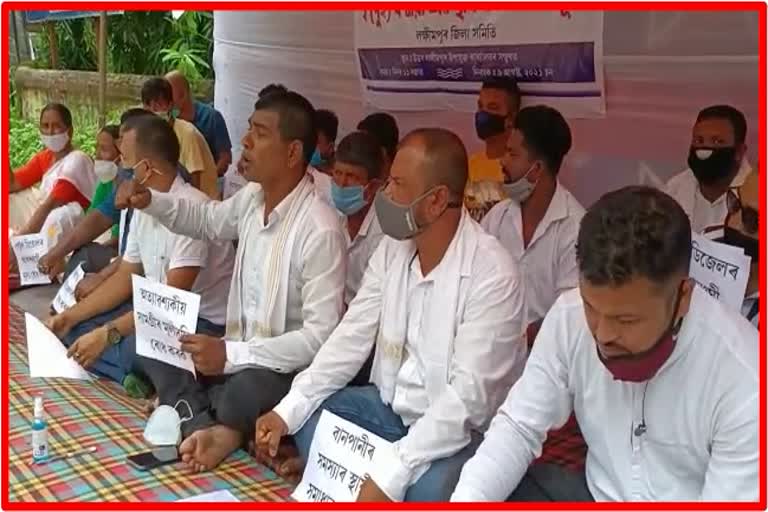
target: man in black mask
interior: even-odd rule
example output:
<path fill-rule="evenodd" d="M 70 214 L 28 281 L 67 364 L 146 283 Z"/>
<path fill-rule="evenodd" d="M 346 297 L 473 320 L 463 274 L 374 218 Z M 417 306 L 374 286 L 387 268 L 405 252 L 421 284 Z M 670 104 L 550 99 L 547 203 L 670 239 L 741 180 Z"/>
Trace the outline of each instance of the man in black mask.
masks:
<path fill-rule="evenodd" d="M 509 78 L 500 78 L 484 81 L 478 97 L 478 109 L 475 115 L 475 127 L 478 138 L 484 142 L 484 149 L 470 156 L 468 182 L 465 193 L 465 203 L 472 217 L 479 222 L 486 213 L 498 202 L 506 198 L 501 186 L 504 180 L 500 160 L 505 154 L 507 141 L 512 130 L 515 117 L 520 108 L 521 96 L 516 80 Z"/>
<path fill-rule="evenodd" d="M 751 257 L 750 273 L 745 294 L 745 298 L 742 308 L 742 313 L 757 329 L 759 318 L 759 278 L 758 274 L 759 256 L 759 188 L 758 171 L 754 170 L 746 178 L 741 186 L 737 189 L 728 190 L 726 198 L 728 213 L 725 223 L 724 236 L 717 241 L 743 249 L 746 256 Z"/>
<path fill-rule="evenodd" d="M 689 168 L 671 179 L 667 184 L 666 192 L 678 201 L 690 218 L 693 232 L 704 233 L 721 228 L 727 212 L 726 193 L 729 189 L 741 186 L 751 169 L 745 157 L 746 149 L 745 143 L 747 128 L 745 117 L 739 110 L 727 105 L 716 105 L 700 111 L 693 129 L 692 140 L 688 157 Z"/>

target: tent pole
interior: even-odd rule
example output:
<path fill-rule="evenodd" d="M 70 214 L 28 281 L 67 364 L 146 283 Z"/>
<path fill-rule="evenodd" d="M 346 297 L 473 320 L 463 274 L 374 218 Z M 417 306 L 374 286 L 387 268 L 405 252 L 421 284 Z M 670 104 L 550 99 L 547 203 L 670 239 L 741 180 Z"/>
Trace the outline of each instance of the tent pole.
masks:
<path fill-rule="evenodd" d="M 107 18 L 106 11 L 101 11 L 99 15 L 98 44 L 98 59 L 99 81 L 98 101 L 99 107 L 99 126 L 102 127 L 106 124 L 106 89 L 107 81 L 106 56 Z"/>

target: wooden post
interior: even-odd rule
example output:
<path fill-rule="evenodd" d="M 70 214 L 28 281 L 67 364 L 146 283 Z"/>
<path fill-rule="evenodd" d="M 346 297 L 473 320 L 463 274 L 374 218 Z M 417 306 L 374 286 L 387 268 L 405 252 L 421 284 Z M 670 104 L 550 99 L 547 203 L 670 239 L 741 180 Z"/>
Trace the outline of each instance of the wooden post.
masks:
<path fill-rule="evenodd" d="M 49 64 L 52 69 L 58 69 L 58 65 L 59 61 L 58 56 L 58 52 L 57 39 L 55 30 L 54 25 L 55 22 L 46 22 L 45 24 L 48 38 L 49 48 Z"/>
<path fill-rule="evenodd" d="M 99 126 L 102 127 L 106 124 L 106 95 L 107 69 L 106 56 L 107 50 L 106 46 L 107 30 L 107 16 L 106 11 L 101 11 L 98 20 L 98 59 L 99 81 L 99 93 L 98 97 L 99 103 Z"/>

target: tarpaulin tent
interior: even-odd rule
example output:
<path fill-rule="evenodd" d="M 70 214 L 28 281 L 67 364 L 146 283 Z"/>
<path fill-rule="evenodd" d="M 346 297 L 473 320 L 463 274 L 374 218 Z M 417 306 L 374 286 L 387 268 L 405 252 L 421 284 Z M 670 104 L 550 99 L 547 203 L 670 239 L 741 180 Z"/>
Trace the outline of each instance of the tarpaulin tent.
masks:
<path fill-rule="evenodd" d="M 748 121 L 749 156 L 753 163 L 757 157 L 758 124 L 758 12 L 672 11 L 606 11 L 604 17 L 603 45 L 606 104 L 604 119 L 569 119 L 574 135 L 574 148 L 566 159 L 561 179 L 586 206 L 607 191 L 630 183 L 663 181 L 685 167 L 692 125 L 698 110 L 712 104 L 729 103 L 743 111 Z M 354 128 L 359 119 L 375 109 L 363 103 L 354 47 L 353 12 L 216 11 L 214 19 L 214 57 L 216 107 L 225 115 L 234 143 L 234 161 L 240 153 L 240 142 L 259 89 L 274 81 L 305 94 L 317 108 L 333 109 L 340 117 L 340 136 Z M 458 133 L 472 152 L 482 146 L 475 136 L 472 114 L 445 110 L 432 112 L 390 112 L 398 118 L 402 133 L 419 126 L 444 126 Z"/>

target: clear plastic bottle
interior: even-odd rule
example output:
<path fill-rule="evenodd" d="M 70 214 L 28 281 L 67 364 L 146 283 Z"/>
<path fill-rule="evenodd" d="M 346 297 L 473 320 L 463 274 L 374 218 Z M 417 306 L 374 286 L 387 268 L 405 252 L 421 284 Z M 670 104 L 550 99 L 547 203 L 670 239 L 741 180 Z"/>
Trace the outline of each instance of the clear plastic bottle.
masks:
<path fill-rule="evenodd" d="M 32 434 L 33 456 L 33 461 L 38 462 L 44 461 L 49 458 L 48 439 L 48 427 L 44 417 L 43 396 L 37 396 L 34 402 L 34 420 L 32 424 Z"/>

